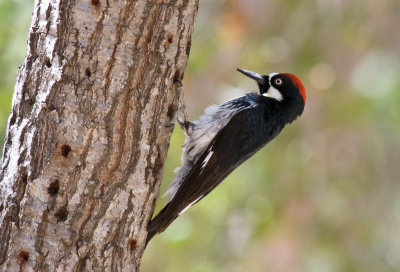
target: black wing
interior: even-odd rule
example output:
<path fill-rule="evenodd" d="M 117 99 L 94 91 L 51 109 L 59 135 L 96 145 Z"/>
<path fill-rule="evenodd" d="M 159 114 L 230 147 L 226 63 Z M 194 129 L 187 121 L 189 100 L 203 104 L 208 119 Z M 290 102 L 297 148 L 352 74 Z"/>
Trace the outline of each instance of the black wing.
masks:
<path fill-rule="evenodd" d="M 244 110 L 232 117 L 225 127 L 221 129 L 210 143 L 206 150 L 198 159 L 181 185 L 173 198 L 157 215 L 149 224 L 147 242 L 157 233 L 164 231 L 183 211 L 200 200 L 216 187 L 219 183 L 237 167 L 246 160 L 270 140 L 268 136 L 262 137 L 269 134 L 263 131 L 264 126 L 263 115 L 259 107 L 254 107 L 249 109 Z"/>

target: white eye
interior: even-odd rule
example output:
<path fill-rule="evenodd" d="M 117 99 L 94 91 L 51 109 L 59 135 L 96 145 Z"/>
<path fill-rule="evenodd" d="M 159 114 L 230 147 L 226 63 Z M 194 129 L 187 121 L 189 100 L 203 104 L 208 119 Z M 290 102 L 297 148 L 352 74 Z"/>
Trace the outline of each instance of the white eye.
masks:
<path fill-rule="evenodd" d="M 276 78 L 275 80 L 274 78 L 274 83 L 279 86 L 282 85 L 283 82 L 281 78 Z"/>

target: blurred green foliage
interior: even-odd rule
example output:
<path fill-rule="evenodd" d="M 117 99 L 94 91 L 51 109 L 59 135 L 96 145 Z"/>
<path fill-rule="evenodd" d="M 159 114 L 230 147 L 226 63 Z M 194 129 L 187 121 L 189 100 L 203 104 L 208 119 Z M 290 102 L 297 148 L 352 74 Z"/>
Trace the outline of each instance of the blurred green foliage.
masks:
<path fill-rule="evenodd" d="M 7 121 L 11 106 L 12 95 L 17 73 L 17 68 L 22 62 L 27 50 L 26 44 L 28 31 L 31 19 L 31 15 L 33 8 L 33 1 L 23 0 L 0 0 L 0 145 L 3 146 Z"/>
<path fill-rule="evenodd" d="M 186 103 L 191 119 L 196 119 L 208 104 L 218 103 L 256 88 L 255 84 L 235 71 L 236 66 L 266 74 L 275 71 L 292 72 L 301 77 L 307 89 L 307 100 L 305 112 L 299 120 L 285 128 L 279 137 L 232 173 L 216 190 L 177 219 L 165 233 L 155 237 L 146 250 L 142 263 L 142 271 L 267 271 L 276 272 L 299 271 L 323 272 L 338 271 L 400 271 L 400 57 L 400 36 L 397 29 L 400 24 L 400 2 L 396 0 L 335 1 L 325 0 L 288 1 L 232 0 L 201 0 L 193 37 L 192 49 L 184 83 Z M 0 0 L 0 105 L 1 139 L 3 139 L 17 69 L 26 51 L 26 38 L 33 2 L 25 0 Z M 173 169 L 179 166 L 184 134 L 176 127 L 172 139 L 164 174 L 162 193 L 174 178 Z M 157 205 L 158 211 L 167 201 L 161 197 Z"/>

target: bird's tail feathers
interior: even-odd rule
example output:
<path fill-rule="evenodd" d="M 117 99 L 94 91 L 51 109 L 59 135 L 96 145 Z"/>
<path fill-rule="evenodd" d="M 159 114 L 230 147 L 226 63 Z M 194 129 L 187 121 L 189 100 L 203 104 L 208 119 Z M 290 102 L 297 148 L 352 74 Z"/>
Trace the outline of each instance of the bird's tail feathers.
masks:
<path fill-rule="evenodd" d="M 168 203 L 149 223 L 147 228 L 148 234 L 146 240 L 146 246 L 153 237 L 155 235 L 158 233 L 163 231 L 163 229 L 160 230 L 160 227 L 163 220 L 164 214 L 165 211 L 168 206 Z"/>

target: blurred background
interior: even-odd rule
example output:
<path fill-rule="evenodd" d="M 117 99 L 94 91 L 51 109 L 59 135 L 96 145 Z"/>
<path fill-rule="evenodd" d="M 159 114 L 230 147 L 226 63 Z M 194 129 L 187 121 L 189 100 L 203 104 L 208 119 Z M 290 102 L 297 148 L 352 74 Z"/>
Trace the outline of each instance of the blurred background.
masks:
<path fill-rule="evenodd" d="M 307 101 L 304 114 L 294 123 L 286 127 L 280 136 L 237 169 L 212 193 L 176 220 L 166 232 L 154 238 L 147 248 L 142 261 L 142 271 L 262 271 L 281 272 L 304 271 L 319 272 L 342 271 L 400 271 L 400 8 L 400 0 L 358 0 L 354 1 L 336 0 L 273 1 L 261 0 L 201 0 L 192 43 L 192 48 L 184 82 L 186 103 L 190 120 L 197 119 L 207 105 L 222 102 L 251 90 L 257 91 L 255 83 L 234 70 L 237 66 L 264 74 L 277 71 L 294 73 L 302 79 L 307 89 Z M 33 0 L 0 0 L 0 137 L 2 146 L 18 64 L 22 63 L 26 50 L 26 41 L 33 5 Z M 161 194 L 174 178 L 173 170 L 180 165 L 181 147 L 185 136 L 177 125 L 173 135 L 166 165 Z M 159 199 L 157 211 L 166 203 L 167 199 Z"/>

